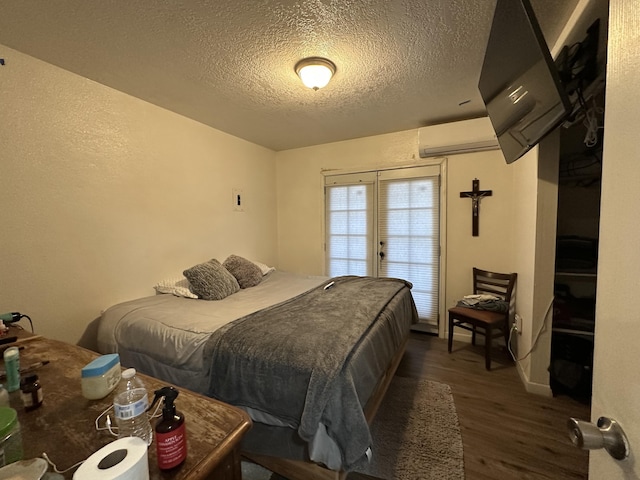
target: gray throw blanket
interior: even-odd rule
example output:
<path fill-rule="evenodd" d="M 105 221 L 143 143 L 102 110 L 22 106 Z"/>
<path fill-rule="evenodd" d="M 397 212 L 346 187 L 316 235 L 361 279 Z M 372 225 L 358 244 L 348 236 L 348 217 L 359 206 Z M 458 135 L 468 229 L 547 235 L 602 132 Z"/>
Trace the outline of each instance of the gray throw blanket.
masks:
<path fill-rule="evenodd" d="M 412 285 L 403 280 L 348 276 L 334 278 L 332 287 L 324 289 L 325 284 L 275 306 L 256 312 L 231 323 L 213 333 L 206 346 L 205 354 L 211 365 L 208 395 L 233 405 L 253 408 L 267 413 L 296 428 L 300 437 L 308 443 L 322 422 L 342 452 L 343 468 L 348 471 L 362 456 L 371 443 L 370 431 L 363 413 L 363 406 L 367 399 L 359 399 L 349 371 L 345 367 L 358 344 L 391 299 L 404 288 Z"/>
<path fill-rule="evenodd" d="M 470 301 L 463 299 L 457 302 L 456 306 L 470 308 L 480 310 L 484 310 L 505 313 L 509 311 L 509 303 L 499 299 L 480 300 L 474 301 Z"/>

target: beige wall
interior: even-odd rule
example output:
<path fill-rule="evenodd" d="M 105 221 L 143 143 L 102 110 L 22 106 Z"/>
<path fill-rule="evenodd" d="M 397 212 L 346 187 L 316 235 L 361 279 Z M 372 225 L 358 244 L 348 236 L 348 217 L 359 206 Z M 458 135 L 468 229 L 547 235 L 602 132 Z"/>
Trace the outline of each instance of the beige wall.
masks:
<path fill-rule="evenodd" d="M 2 67 L 0 89 L 0 222 L 3 232 L 0 236 L 0 312 L 19 311 L 32 317 L 37 332 L 74 343 L 102 309 L 120 301 L 153 294 L 154 283 L 214 256 L 222 261 L 232 252 L 272 264 L 277 260 L 276 240 L 275 153 L 4 47 L 6 66 Z M 243 189 L 245 212 L 232 211 L 233 187 Z"/>
<path fill-rule="evenodd" d="M 3 49 L 7 64 L 2 70 L 0 160 L 3 237 L 0 276 L 0 312 L 19 310 L 32 316 L 40 334 L 76 342 L 90 322 L 105 308 L 117 302 L 153 293 L 152 284 L 200 261 L 235 253 L 273 264 L 287 271 L 324 274 L 323 231 L 323 170 L 352 171 L 408 166 L 429 163 L 418 157 L 418 134 L 413 130 L 275 153 L 228 135 L 14 51 Z M 445 309 L 471 289 L 471 266 L 519 273 L 518 308 L 525 321 L 522 350 L 531 344 L 534 313 L 534 279 L 537 203 L 537 162 L 523 159 L 507 166 L 501 154 L 497 151 L 450 156 L 446 161 L 447 223 Z M 494 195 L 481 201 L 480 237 L 471 237 L 471 201 L 460 197 L 458 192 L 470 190 L 473 178 L 480 178 L 480 189 L 491 189 Z M 245 212 L 233 212 L 230 199 L 233 187 L 243 189 Z M 546 369 L 548 358 L 540 364 Z"/>
<path fill-rule="evenodd" d="M 505 163 L 504 158 L 498 150 L 460 155 L 455 155 L 448 158 L 447 227 L 446 308 L 453 306 L 461 297 L 470 293 L 472 286 L 471 268 L 475 267 L 498 272 L 508 272 L 515 271 L 512 262 L 512 253 L 514 249 L 513 232 L 511 225 L 514 207 L 513 168 Z M 460 198 L 460 191 L 471 191 L 473 178 L 479 178 L 480 190 L 492 190 L 492 196 L 481 199 L 479 214 L 479 236 L 472 237 L 472 207 L 471 200 L 467 198 Z"/>
<path fill-rule="evenodd" d="M 557 206 L 558 149 L 559 141 L 557 132 L 548 137 L 537 147 L 513 164 L 514 170 L 514 188 L 517 192 L 513 222 L 515 247 L 513 260 L 514 268 L 518 273 L 517 298 L 517 309 L 522 318 L 523 327 L 516 337 L 516 350 L 519 361 L 519 370 L 524 382 L 531 392 L 550 395 L 548 369 L 550 357 L 551 324 L 555 261 L 555 249 Z"/>

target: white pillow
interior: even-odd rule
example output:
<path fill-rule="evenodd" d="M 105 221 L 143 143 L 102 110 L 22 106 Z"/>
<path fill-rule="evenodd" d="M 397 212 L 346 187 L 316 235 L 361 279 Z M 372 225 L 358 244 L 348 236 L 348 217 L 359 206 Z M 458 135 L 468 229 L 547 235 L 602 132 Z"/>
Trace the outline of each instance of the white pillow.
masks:
<path fill-rule="evenodd" d="M 157 293 L 170 294 L 187 298 L 197 299 L 198 297 L 196 294 L 192 293 L 189 287 L 189 282 L 185 276 L 178 276 L 164 280 L 155 285 L 154 288 Z"/>
<path fill-rule="evenodd" d="M 263 263 L 255 261 L 252 261 L 253 263 L 259 267 L 262 272 L 263 276 L 275 270 L 275 267 L 270 267 Z"/>

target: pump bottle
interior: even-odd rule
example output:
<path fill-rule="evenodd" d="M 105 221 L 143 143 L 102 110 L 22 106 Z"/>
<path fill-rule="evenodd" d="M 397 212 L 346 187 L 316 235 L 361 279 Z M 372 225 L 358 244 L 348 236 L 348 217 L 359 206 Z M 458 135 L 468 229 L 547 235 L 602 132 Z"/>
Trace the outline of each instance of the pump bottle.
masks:
<path fill-rule="evenodd" d="M 175 388 L 167 386 L 155 391 L 155 396 L 153 401 L 149 410 L 153 407 L 160 398 L 164 396 L 164 402 L 161 419 L 159 419 L 155 427 L 156 437 L 156 444 L 158 465 L 161 470 L 168 470 L 178 466 L 186 459 L 187 453 L 187 448 L 185 422 L 184 415 L 177 411 L 174 402 L 179 393 Z"/>

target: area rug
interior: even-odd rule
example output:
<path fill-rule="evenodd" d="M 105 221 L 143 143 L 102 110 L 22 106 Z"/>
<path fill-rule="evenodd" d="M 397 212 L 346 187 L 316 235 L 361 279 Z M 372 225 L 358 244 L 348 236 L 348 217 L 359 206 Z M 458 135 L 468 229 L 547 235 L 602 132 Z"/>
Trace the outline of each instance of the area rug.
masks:
<path fill-rule="evenodd" d="M 398 377 L 394 377 L 372 425 L 373 447 L 373 457 L 370 463 L 357 471 L 371 476 L 386 480 L 460 480 L 464 478 L 463 446 L 458 419 L 450 387 L 442 383 Z M 282 478 L 256 465 L 243 462 L 243 480 L 274 480 Z"/>

